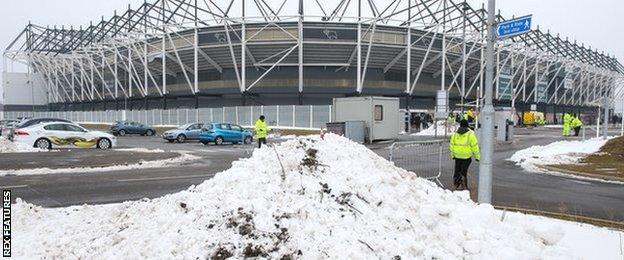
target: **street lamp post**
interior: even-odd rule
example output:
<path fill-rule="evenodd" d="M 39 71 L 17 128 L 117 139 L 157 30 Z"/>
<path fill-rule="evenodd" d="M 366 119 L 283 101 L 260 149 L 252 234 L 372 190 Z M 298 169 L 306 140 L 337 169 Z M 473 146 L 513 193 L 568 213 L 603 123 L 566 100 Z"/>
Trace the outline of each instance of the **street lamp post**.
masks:
<path fill-rule="evenodd" d="M 482 133 L 481 137 L 482 153 L 481 161 L 479 167 L 478 203 L 484 203 L 491 204 L 492 200 L 492 164 L 494 125 L 494 109 L 492 101 L 493 97 L 494 60 L 494 46 L 496 41 L 495 28 L 495 0 L 488 0 L 487 36 L 486 55 L 486 68 L 485 85 L 484 106 L 482 112 Z"/>

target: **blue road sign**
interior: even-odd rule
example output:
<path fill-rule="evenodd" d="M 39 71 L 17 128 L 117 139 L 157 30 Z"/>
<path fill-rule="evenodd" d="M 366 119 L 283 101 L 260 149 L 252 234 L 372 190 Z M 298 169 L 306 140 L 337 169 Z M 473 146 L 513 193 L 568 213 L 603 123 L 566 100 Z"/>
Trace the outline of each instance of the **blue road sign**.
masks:
<path fill-rule="evenodd" d="M 504 38 L 511 37 L 527 33 L 531 31 L 532 20 L 532 16 L 530 15 L 515 19 L 502 22 L 498 24 L 497 29 L 497 34 L 498 38 Z"/>

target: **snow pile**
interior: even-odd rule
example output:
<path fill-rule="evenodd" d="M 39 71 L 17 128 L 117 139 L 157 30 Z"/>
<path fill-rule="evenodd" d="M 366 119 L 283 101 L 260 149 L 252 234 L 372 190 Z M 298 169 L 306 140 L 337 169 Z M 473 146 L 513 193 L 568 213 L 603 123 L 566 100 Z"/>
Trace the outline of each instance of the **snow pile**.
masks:
<path fill-rule="evenodd" d="M 607 141 L 600 138 L 595 138 L 582 141 L 561 141 L 555 142 L 542 146 L 533 146 L 516 152 L 509 160 L 514 162 L 525 170 L 533 172 L 544 172 L 546 171 L 538 166 L 543 165 L 570 164 L 578 163 L 578 160 L 588 155 L 599 151 L 600 149 Z"/>
<path fill-rule="evenodd" d="M 1 136 L 0 137 L 0 153 L 18 153 L 37 152 L 41 152 L 45 151 L 26 144 L 17 142 L 13 142 Z"/>
<path fill-rule="evenodd" d="M 332 134 L 326 134 L 324 140 L 309 137 L 290 140 L 275 146 L 256 149 L 251 158 L 234 161 L 232 168 L 199 185 L 182 192 L 155 199 L 108 205 L 45 209 L 19 201 L 14 206 L 14 252 L 17 258 L 71 258 L 128 259 L 147 258 L 170 259 L 216 259 L 254 257 L 274 259 L 548 259 L 574 259 L 579 257 L 560 241 L 566 235 L 564 222 L 520 215 L 514 221 L 506 220 L 489 205 L 477 205 L 469 200 L 467 193 L 455 193 L 439 188 L 434 184 L 396 167 L 363 146 Z"/>
<path fill-rule="evenodd" d="M 107 172 L 111 171 L 134 170 L 161 168 L 165 168 L 174 165 L 179 165 L 179 164 L 201 159 L 201 157 L 191 154 L 185 151 L 174 151 L 179 155 L 172 158 L 150 161 L 142 160 L 136 163 L 124 164 L 100 167 L 79 167 L 57 168 L 52 169 L 48 168 L 22 169 L 0 170 L 0 176 L 10 176 L 33 175 L 41 175 L 65 173 L 84 173 Z"/>
<path fill-rule="evenodd" d="M 414 136 L 443 136 L 445 135 L 449 136 L 456 131 L 459 125 L 459 124 L 452 125 L 447 128 L 447 122 L 445 121 L 437 121 L 436 124 L 438 125 L 432 125 L 428 128 L 421 131 L 417 133 L 411 134 Z"/>

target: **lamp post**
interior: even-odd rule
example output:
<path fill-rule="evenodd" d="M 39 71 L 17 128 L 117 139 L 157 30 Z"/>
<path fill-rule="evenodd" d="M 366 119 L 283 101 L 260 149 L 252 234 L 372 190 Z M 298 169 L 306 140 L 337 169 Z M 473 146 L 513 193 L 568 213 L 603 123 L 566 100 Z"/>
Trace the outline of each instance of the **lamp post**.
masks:
<path fill-rule="evenodd" d="M 482 148 L 482 154 L 479 168 L 478 203 L 484 203 L 491 204 L 492 200 L 492 170 L 493 162 L 492 162 L 494 135 L 494 122 L 493 91 L 494 65 L 494 46 L 496 41 L 495 26 L 495 0 L 488 0 L 487 36 L 486 55 L 486 68 L 485 85 L 484 106 L 482 112 L 482 138 L 481 142 Z"/>

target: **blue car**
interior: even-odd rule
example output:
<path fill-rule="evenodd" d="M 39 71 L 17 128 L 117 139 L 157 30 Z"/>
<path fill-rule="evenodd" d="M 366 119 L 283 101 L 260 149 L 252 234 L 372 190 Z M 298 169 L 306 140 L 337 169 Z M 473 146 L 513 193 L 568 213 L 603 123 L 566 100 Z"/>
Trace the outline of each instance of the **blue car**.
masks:
<path fill-rule="evenodd" d="M 127 134 L 139 134 L 142 136 L 152 136 L 156 134 L 156 131 L 152 128 L 143 124 L 135 122 L 122 121 L 118 121 L 118 122 L 111 126 L 111 133 L 114 135 L 124 136 Z"/>
<path fill-rule="evenodd" d="M 190 124 L 182 125 L 175 129 L 169 130 L 163 133 L 162 138 L 172 143 L 177 141 L 179 143 L 183 143 L 187 140 L 198 140 L 202 131 L 204 127 L 204 123 L 192 123 Z"/>
<path fill-rule="evenodd" d="M 199 137 L 199 140 L 202 144 L 207 145 L 210 143 L 214 143 L 219 146 L 225 142 L 236 144 L 242 142 L 246 144 L 251 144 L 253 141 L 253 136 L 251 132 L 243 129 L 241 126 L 235 124 L 223 123 L 213 123 L 205 125 L 203 130 Z"/>

